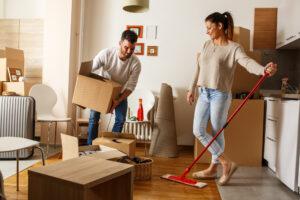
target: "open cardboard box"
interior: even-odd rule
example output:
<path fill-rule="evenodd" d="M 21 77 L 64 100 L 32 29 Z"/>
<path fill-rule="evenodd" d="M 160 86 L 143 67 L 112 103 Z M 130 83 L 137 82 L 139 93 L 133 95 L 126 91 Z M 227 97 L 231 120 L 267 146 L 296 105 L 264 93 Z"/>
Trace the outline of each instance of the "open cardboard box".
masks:
<path fill-rule="evenodd" d="M 127 155 L 121 152 L 116 149 L 100 145 L 79 146 L 78 139 L 77 137 L 69 136 L 71 135 L 61 134 L 62 146 L 62 160 L 66 160 L 79 157 L 79 155 L 84 155 L 101 159 L 104 159 L 109 160 L 121 158 L 122 157 Z"/>
<path fill-rule="evenodd" d="M 72 103 L 77 105 L 95 110 L 104 114 L 109 112 L 112 104 L 112 100 L 117 98 L 121 91 L 122 87 L 120 84 L 97 75 L 90 72 L 92 68 L 92 61 L 81 63 L 81 67 L 77 79 L 73 96 Z"/>
<path fill-rule="evenodd" d="M 8 73 L 7 68 L 17 68 L 22 70 L 23 77 L 24 75 L 24 54 L 23 50 L 16 49 L 12 48 L 7 48 L 6 46 L 5 50 L 0 50 L 0 81 L 9 81 Z"/>
<path fill-rule="evenodd" d="M 101 132 L 101 137 L 95 139 L 92 143 L 94 145 L 102 145 L 117 149 L 122 152 L 126 154 L 130 157 L 134 157 L 135 155 L 136 143 L 136 139 L 134 135 L 133 134 L 123 133 L 117 133 L 107 132 L 103 132 L 102 134 Z"/>

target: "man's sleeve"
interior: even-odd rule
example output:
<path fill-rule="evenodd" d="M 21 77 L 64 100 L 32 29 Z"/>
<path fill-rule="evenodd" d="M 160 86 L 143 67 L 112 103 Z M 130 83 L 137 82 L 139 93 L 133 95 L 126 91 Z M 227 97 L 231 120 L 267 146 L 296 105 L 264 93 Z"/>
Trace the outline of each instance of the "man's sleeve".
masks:
<path fill-rule="evenodd" d="M 103 50 L 101 51 L 95 56 L 93 60 L 92 71 L 93 72 L 99 69 L 104 66 L 107 61 L 107 50 Z"/>
<path fill-rule="evenodd" d="M 137 84 L 141 70 L 141 63 L 138 61 L 134 66 L 129 78 L 124 88 L 123 89 L 123 90 L 127 89 L 133 91 L 134 91 L 135 88 Z"/>

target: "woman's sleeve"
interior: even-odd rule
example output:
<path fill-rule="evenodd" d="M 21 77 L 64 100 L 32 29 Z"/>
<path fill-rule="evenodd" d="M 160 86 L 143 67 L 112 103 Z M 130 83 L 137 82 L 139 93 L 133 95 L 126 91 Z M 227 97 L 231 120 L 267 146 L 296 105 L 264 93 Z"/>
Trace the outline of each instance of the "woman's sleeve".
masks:
<path fill-rule="evenodd" d="M 265 67 L 259 64 L 253 59 L 251 58 L 246 54 L 241 46 L 238 46 L 235 52 L 235 61 L 239 63 L 242 66 L 250 73 L 258 75 L 263 75 L 264 73 Z"/>
<path fill-rule="evenodd" d="M 197 53 L 196 66 L 194 70 L 194 74 L 191 84 L 190 82 L 189 91 L 190 92 L 194 93 L 195 91 L 195 90 L 198 80 L 200 69 L 200 53 Z"/>

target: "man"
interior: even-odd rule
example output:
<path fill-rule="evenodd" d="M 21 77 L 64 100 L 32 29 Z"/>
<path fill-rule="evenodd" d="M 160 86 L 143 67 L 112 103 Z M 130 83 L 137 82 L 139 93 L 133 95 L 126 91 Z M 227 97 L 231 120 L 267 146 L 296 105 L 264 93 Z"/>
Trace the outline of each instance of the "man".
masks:
<path fill-rule="evenodd" d="M 122 33 L 121 40 L 119 43 L 119 47 L 108 48 L 101 51 L 97 54 L 93 60 L 92 72 L 96 70 L 100 70 L 102 76 L 103 76 L 121 84 L 123 86 L 121 93 L 117 99 L 113 100 L 112 106 L 110 112 L 112 113 L 115 109 L 115 122 L 112 131 L 115 132 L 121 132 L 123 128 L 124 123 L 126 119 L 127 105 L 127 98 L 132 92 L 136 87 L 141 69 L 141 64 L 137 56 L 133 54 L 137 40 L 138 35 L 137 37 L 136 33 L 130 30 L 126 30 Z M 91 110 L 90 114 L 88 132 L 88 139 L 87 144 L 90 145 L 92 144 L 92 140 L 96 138 L 98 134 L 98 124 L 100 117 L 100 113 L 96 111 Z"/>

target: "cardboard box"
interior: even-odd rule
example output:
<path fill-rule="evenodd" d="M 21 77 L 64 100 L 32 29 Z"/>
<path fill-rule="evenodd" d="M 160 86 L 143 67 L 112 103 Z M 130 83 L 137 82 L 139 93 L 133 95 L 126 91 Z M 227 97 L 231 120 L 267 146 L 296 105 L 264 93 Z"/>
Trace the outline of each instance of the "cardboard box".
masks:
<path fill-rule="evenodd" d="M 231 91 L 232 91 L 233 96 L 233 98 L 236 93 L 245 92 L 250 92 L 252 88 L 257 82 L 259 78 L 257 75 L 249 73 L 245 68 L 238 64 L 237 64 L 234 76 L 234 79 Z M 246 51 L 246 54 L 251 58 L 255 60 L 256 62 L 261 63 L 261 52 L 257 51 Z M 258 92 L 260 91 L 256 91 L 256 94 L 260 93 Z"/>
<path fill-rule="evenodd" d="M 234 27 L 233 37 L 233 41 L 238 43 L 243 47 L 245 51 L 249 51 L 250 49 L 250 30 L 240 27 Z"/>
<path fill-rule="evenodd" d="M 100 134 L 102 134 L 102 137 L 97 138 L 91 143 L 94 145 L 102 145 L 117 149 L 118 150 L 122 152 L 127 154 L 129 157 L 133 157 L 135 156 L 136 142 L 135 136 L 133 134 L 119 133 L 105 132 Z"/>
<path fill-rule="evenodd" d="M 9 81 L 7 69 L 9 67 L 14 68 L 18 68 L 22 70 L 23 77 L 24 75 L 24 54 L 23 50 L 16 49 L 10 48 L 5 48 L 5 50 L 0 50 L 0 81 Z"/>
<path fill-rule="evenodd" d="M 258 99 L 250 99 L 231 122 L 225 130 L 225 154 L 232 160 L 240 165 L 251 166 L 262 166 L 263 142 L 264 113 L 264 100 Z M 194 155 L 195 158 L 201 151 L 205 147 L 195 138 Z M 234 99 L 233 98 L 228 117 L 240 104 L 244 100 Z M 211 160 L 211 154 L 207 151 L 199 160 L 200 163 L 209 163 Z M 209 125 L 208 129 L 208 133 L 211 133 L 211 128 Z"/>
<path fill-rule="evenodd" d="M 76 137 L 64 134 L 61 134 L 62 148 L 62 159 L 65 160 L 71 159 L 79 157 L 80 152 L 81 153 L 87 153 L 83 155 L 85 155 L 91 157 L 102 159 L 110 160 L 119 158 L 127 155 L 121 152 L 116 149 L 108 147 L 101 145 L 97 145 L 79 146 L 78 138 Z M 92 154 L 87 154 L 90 152 Z"/>
<path fill-rule="evenodd" d="M 73 96 L 72 103 L 95 110 L 102 113 L 108 113 L 110 109 L 112 104 L 112 100 L 117 98 L 121 91 L 122 87 L 120 84 L 113 81 L 102 78 L 94 74 L 87 75 L 83 72 L 85 67 L 91 68 L 93 62 L 85 62 L 87 63 L 82 63 L 79 75 L 78 74 Z"/>
<path fill-rule="evenodd" d="M 29 94 L 29 92 L 31 88 L 34 84 L 36 84 L 37 83 L 29 82 L 3 82 L 3 91 L 7 91 L 14 92 L 19 95 L 22 96 L 28 96 Z"/>

